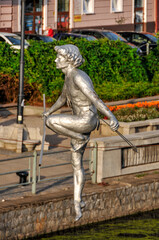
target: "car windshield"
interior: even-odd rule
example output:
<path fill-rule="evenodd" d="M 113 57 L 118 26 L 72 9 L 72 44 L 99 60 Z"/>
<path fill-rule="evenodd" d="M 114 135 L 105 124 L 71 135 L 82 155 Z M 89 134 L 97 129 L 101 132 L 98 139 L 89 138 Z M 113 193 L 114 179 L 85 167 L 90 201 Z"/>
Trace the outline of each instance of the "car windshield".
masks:
<path fill-rule="evenodd" d="M 13 45 L 21 45 L 21 38 L 18 36 L 6 36 L 10 41 Z M 25 39 L 24 45 L 28 45 L 27 46 L 29 45 Z"/>
<path fill-rule="evenodd" d="M 83 38 L 84 38 L 88 40 L 88 41 L 97 40 L 94 36 L 91 36 L 87 35 L 89 36 L 81 35 L 77 36 L 77 35 L 74 37 Z"/>
<path fill-rule="evenodd" d="M 154 42 L 157 43 L 158 39 L 154 36 L 150 34 L 145 34 L 146 36 Z"/>
<path fill-rule="evenodd" d="M 103 30 L 102 34 L 110 40 L 119 40 L 124 42 L 128 42 L 126 40 L 117 34 L 112 32 L 104 32 Z"/>
<path fill-rule="evenodd" d="M 80 35 L 70 35 L 72 34 L 68 35 L 66 33 L 65 37 L 66 36 L 70 37 L 74 39 L 77 38 L 84 38 L 88 40 L 88 41 L 97 40 L 94 36 L 90 36 Z"/>
<path fill-rule="evenodd" d="M 94 40 L 98 40 L 93 36 L 86 36 L 85 38 L 90 41 Z"/>
<path fill-rule="evenodd" d="M 41 40 L 44 40 L 42 41 L 49 43 L 47 42 L 51 42 L 55 41 L 55 39 L 51 37 L 47 36 L 40 36 Z"/>

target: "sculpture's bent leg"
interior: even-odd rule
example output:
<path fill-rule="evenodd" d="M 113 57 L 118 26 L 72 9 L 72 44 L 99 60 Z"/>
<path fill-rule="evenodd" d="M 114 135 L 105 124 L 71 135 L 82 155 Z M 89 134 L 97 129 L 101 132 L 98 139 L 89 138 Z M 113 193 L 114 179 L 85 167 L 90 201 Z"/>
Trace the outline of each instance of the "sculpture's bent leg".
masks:
<path fill-rule="evenodd" d="M 97 119 L 94 117 L 82 117 L 74 115 L 54 114 L 56 115 L 51 115 L 46 119 L 46 123 L 47 127 L 54 131 L 54 132 L 70 137 L 74 139 L 81 140 L 86 140 L 88 139 L 88 135 L 85 133 L 89 133 L 95 129 L 97 124 Z"/>
<path fill-rule="evenodd" d="M 74 202 L 75 212 L 76 214 L 75 221 L 78 221 L 82 216 L 81 208 L 85 206 L 85 204 L 82 200 L 82 192 L 84 185 L 85 180 L 83 164 L 82 161 L 84 152 L 86 145 L 84 147 L 77 152 L 73 151 L 72 152 L 72 164 L 74 171 Z"/>
<path fill-rule="evenodd" d="M 77 151 L 83 147 L 89 141 L 90 132 L 95 128 L 96 124 L 97 123 L 93 121 L 89 123 L 87 119 L 80 118 L 76 116 L 69 115 L 65 116 L 65 115 L 60 114 L 58 115 L 53 115 L 47 118 L 46 123 L 47 127 L 54 131 L 55 132 L 72 138 L 71 145 L 74 151 Z M 85 132 L 89 132 L 89 133 L 85 133 Z M 89 124 L 89 129 L 88 127 Z"/>

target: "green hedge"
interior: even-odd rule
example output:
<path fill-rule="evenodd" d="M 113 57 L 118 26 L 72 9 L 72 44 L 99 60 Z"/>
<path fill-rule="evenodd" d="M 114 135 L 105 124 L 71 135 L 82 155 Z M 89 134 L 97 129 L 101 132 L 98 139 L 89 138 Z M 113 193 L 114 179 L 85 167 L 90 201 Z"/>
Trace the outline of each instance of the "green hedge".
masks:
<path fill-rule="evenodd" d="M 119 41 L 111 41 L 104 39 L 96 41 L 88 41 L 84 39 L 70 40 L 48 43 L 34 41 L 30 41 L 30 47 L 25 52 L 25 69 L 24 67 L 25 84 L 30 86 L 33 89 L 29 91 L 34 95 L 34 90 L 37 99 L 41 99 L 42 93 L 45 93 L 47 98 L 47 103 L 52 103 L 56 100 L 60 93 L 64 82 L 64 76 L 62 72 L 56 69 L 55 63 L 56 53 L 54 50 L 55 45 L 61 45 L 71 43 L 79 47 L 81 53 L 85 60 L 84 64 L 80 68 L 88 74 L 92 80 L 96 91 L 101 98 L 105 101 L 109 101 L 126 99 L 146 96 L 150 96 L 159 94 L 159 46 L 147 56 L 143 58 L 137 55 L 136 50 L 131 48 L 127 45 Z M 1 76 L 0 80 L 2 83 L 3 74 L 11 76 L 12 81 L 19 76 L 19 69 L 20 53 L 13 50 L 5 43 L 0 43 L 0 70 Z M 27 96 L 27 100 L 29 100 L 31 96 L 27 92 L 27 88 L 25 88 L 25 96 Z"/>

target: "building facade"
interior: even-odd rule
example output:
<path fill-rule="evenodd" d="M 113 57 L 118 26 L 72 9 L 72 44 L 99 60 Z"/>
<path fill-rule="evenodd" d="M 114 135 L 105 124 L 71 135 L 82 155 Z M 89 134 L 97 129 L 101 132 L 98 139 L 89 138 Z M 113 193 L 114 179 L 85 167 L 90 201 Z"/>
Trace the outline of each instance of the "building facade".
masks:
<path fill-rule="evenodd" d="M 29 33 L 39 33 L 43 34 L 48 25 L 52 27 L 56 31 L 68 31 L 79 28 L 102 28 L 116 31 L 129 30 L 155 32 L 159 31 L 159 0 L 25 0 L 25 31 Z M 15 32 L 20 32 L 21 28 L 21 0 L 0 0 L 0 31 Z"/>

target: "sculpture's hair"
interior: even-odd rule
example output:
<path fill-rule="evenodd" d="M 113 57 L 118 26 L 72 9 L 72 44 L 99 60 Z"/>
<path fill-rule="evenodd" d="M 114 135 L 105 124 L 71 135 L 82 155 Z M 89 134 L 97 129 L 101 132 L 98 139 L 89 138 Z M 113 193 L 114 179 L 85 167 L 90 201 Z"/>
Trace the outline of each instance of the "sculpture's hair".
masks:
<path fill-rule="evenodd" d="M 65 45 L 59 46 L 55 46 L 55 51 L 65 57 L 67 61 L 71 63 L 73 66 L 78 67 L 84 62 L 84 60 L 77 46 L 71 44 L 67 44 Z"/>

